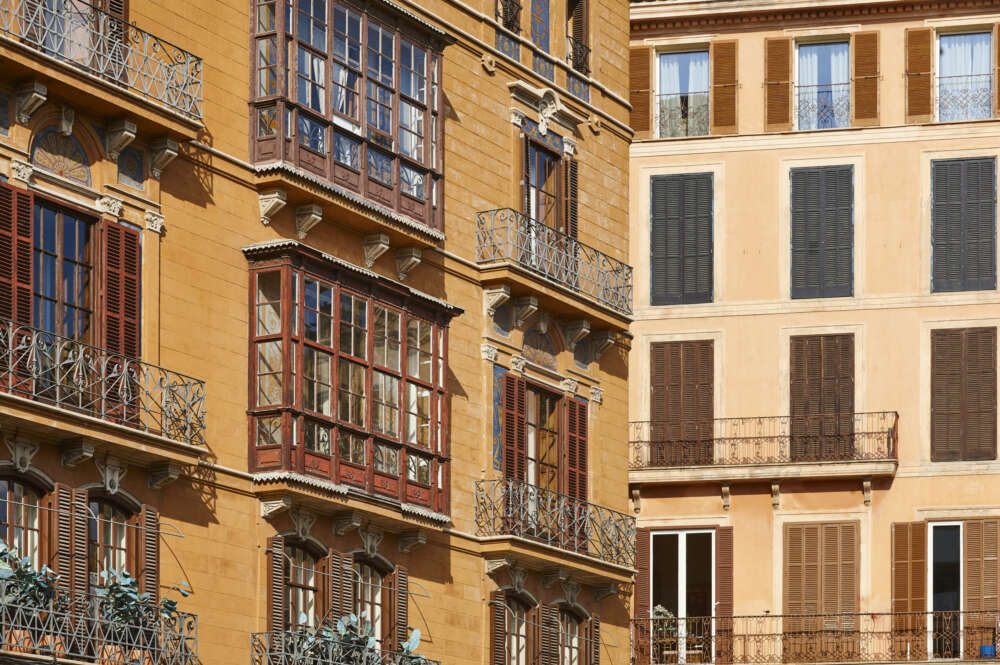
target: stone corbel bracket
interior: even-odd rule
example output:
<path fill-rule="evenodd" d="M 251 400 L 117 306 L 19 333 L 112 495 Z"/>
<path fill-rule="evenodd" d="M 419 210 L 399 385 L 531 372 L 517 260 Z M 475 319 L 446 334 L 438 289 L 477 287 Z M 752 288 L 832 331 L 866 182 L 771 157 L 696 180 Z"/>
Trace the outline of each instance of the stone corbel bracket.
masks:
<path fill-rule="evenodd" d="M 541 578 L 541 584 L 543 588 L 549 588 L 558 583 L 563 584 L 571 580 L 568 571 L 562 568 L 555 568 L 543 571 Z"/>
<path fill-rule="evenodd" d="M 359 533 L 364 551 L 368 556 L 373 557 L 377 555 L 378 548 L 384 537 L 384 532 L 370 524 L 359 528 Z"/>
<path fill-rule="evenodd" d="M 499 352 L 498 347 L 484 342 L 481 346 L 481 353 L 482 359 L 492 363 L 496 362 Z"/>
<path fill-rule="evenodd" d="M 151 157 L 150 160 L 150 174 L 154 179 L 159 180 L 163 172 L 170 163 L 176 158 L 179 153 L 179 146 L 177 142 L 168 138 L 162 138 L 153 142 L 150 146 Z"/>
<path fill-rule="evenodd" d="M 301 539 L 307 539 L 310 537 L 312 528 L 317 520 L 317 516 L 310 510 L 298 506 L 291 509 L 290 516 L 296 535 Z"/>
<path fill-rule="evenodd" d="M 363 238 L 365 268 L 371 268 L 380 256 L 381 257 L 389 248 L 390 241 L 387 234 L 372 234 Z"/>
<path fill-rule="evenodd" d="M 120 119 L 111 123 L 107 128 L 105 139 L 105 149 L 108 159 L 112 161 L 117 161 L 121 151 L 131 143 L 136 138 L 137 132 L 137 127 L 135 123 L 126 119 Z"/>
<path fill-rule="evenodd" d="M 35 80 L 23 82 L 18 88 L 15 93 L 15 107 L 16 119 L 19 124 L 24 125 L 28 124 L 32 116 L 45 102 L 47 98 L 47 87 L 43 84 Z"/>
<path fill-rule="evenodd" d="M 510 287 L 507 285 L 501 285 L 496 287 L 485 288 L 483 292 L 484 302 L 484 310 L 487 316 L 491 318 L 495 316 L 497 310 L 507 302 L 510 298 Z"/>
<path fill-rule="evenodd" d="M 524 326 L 528 319 L 538 311 L 539 305 L 537 297 L 533 296 L 524 296 L 513 299 L 514 317 L 514 325 L 519 328 Z"/>
<path fill-rule="evenodd" d="M 591 325 L 589 320 L 583 319 L 571 321 L 564 325 L 564 330 L 567 346 L 570 351 L 574 351 L 577 344 L 588 336 L 591 330 Z"/>
<path fill-rule="evenodd" d="M 290 498 L 286 497 L 281 497 L 277 499 L 261 501 L 261 517 L 267 519 L 283 513 L 290 510 L 292 506 L 292 502 Z"/>
<path fill-rule="evenodd" d="M 124 200 L 113 196 L 106 195 L 101 197 L 97 200 L 97 206 L 101 211 L 101 212 L 117 219 L 121 217 L 124 206 Z"/>
<path fill-rule="evenodd" d="M 158 234 L 163 234 L 165 220 L 164 215 L 155 211 L 147 210 L 144 214 L 144 218 L 146 229 Z"/>
<path fill-rule="evenodd" d="M 595 404 L 602 404 L 604 397 L 604 390 L 597 386 L 592 386 L 590 389 L 590 401 Z"/>
<path fill-rule="evenodd" d="M 361 514 L 357 511 L 343 511 L 332 514 L 332 530 L 335 536 L 342 536 L 354 529 L 360 529 L 362 522 Z"/>
<path fill-rule="evenodd" d="M 32 164 L 28 162 L 16 159 L 12 159 L 10 172 L 11 178 L 21 181 L 25 183 L 30 183 L 33 175 L 34 168 Z"/>
<path fill-rule="evenodd" d="M 630 488 L 630 495 L 633 506 L 633 512 L 638 515 L 641 511 L 641 491 L 639 486 L 634 486 Z"/>
<path fill-rule="evenodd" d="M 60 134 L 67 137 L 72 135 L 75 118 L 75 112 L 73 108 L 68 106 L 63 106 L 60 108 L 59 127 Z"/>
<path fill-rule="evenodd" d="M 396 262 L 397 274 L 400 281 L 404 281 L 411 270 L 421 263 L 422 254 L 420 249 L 415 247 L 410 247 L 401 249 L 396 252 Z"/>
<path fill-rule="evenodd" d="M 731 489 L 729 483 L 723 483 L 721 486 L 721 495 L 723 510 L 725 511 L 729 511 L 731 507 Z"/>
<path fill-rule="evenodd" d="M 772 507 L 776 509 L 780 508 L 780 484 L 774 480 L 771 484 Z"/>
<path fill-rule="evenodd" d="M 615 344 L 617 337 L 613 331 L 600 331 L 591 335 L 592 344 L 591 347 L 595 361 L 599 362 L 604 353 Z"/>
<path fill-rule="evenodd" d="M 73 439 L 63 443 L 60 448 L 60 461 L 62 466 L 68 468 L 73 468 L 93 458 L 95 449 L 93 445 L 81 439 Z"/>
<path fill-rule="evenodd" d="M 592 597 L 595 602 L 600 602 L 609 597 L 618 594 L 620 591 L 618 583 L 614 583 L 612 582 L 605 585 L 597 586 L 592 588 Z"/>
<path fill-rule="evenodd" d="M 527 115 L 519 109 L 513 108 L 509 108 L 509 119 L 511 123 L 515 126 L 519 128 L 523 127 L 523 122 L 527 119 Z"/>
<path fill-rule="evenodd" d="M 492 575 L 506 568 L 515 566 L 513 560 L 508 557 L 496 559 L 486 559 L 485 563 L 486 573 L 488 575 Z"/>
<path fill-rule="evenodd" d="M 401 533 L 398 538 L 398 548 L 400 552 L 409 553 L 416 547 L 427 543 L 427 534 L 422 530 L 417 530 Z"/>
<path fill-rule="evenodd" d="M 527 363 L 527 359 L 522 356 L 513 355 L 515 356 L 511 356 L 510 361 L 511 369 L 520 373 L 524 373 Z"/>
<path fill-rule="evenodd" d="M 259 193 L 258 198 L 259 203 L 260 221 L 265 226 L 270 225 L 272 218 L 286 205 L 287 199 L 287 195 L 285 191 L 280 189 L 276 189 Z"/>
<path fill-rule="evenodd" d="M 308 233 L 318 224 L 323 220 L 323 212 L 321 207 L 316 204 L 306 204 L 296 208 L 295 212 L 296 226 L 296 235 L 299 240 L 305 239 Z"/>
<path fill-rule="evenodd" d="M 148 486 L 152 489 L 161 489 L 179 478 L 181 474 L 181 466 L 172 462 L 160 462 L 150 465 L 148 472 Z"/>
<path fill-rule="evenodd" d="M 870 506 L 872 502 L 872 478 L 866 478 L 862 480 L 862 488 L 864 499 L 864 505 Z"/>
<path fill-rule="evenodd" d="M 568 396 L 572 396 L 576 395 L 580 383 L 576 379 L 570 378 L 565 378 L 560 383 L 560 389 Z"/>
<path fill-rule="evenodd" d="M 128 469 L 126 464 L 120 460 L 112 456 L 107 456 L 103 461 L 99 460 L 95 460 L 99 475 L 107 493 L 113 495 L 119 491 L 121 481 L 127 473 Z"/>
<path fill-rule="evenodd" d="M 39 445 L 19 437 L 14 433 L 3 435 L 4 443 L 11 455 L 11 460 L 15 468 L 19 472 L 24 473 L 30 468 L 33 458 L 39 450 Z"/>

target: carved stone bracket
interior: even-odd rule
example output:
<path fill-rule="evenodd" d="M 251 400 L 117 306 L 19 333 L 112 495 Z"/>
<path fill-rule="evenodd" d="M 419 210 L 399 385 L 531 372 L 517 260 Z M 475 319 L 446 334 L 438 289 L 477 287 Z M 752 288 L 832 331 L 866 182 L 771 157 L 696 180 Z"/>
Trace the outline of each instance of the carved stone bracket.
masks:
<path fill-rule="evenodd" d="M 258 198 L 259 204 L 260 220 L 263 225 L 269 225 L 274 215 L 278 212 L 285 206 L 287 199 L 287 195 L 285 191 L 280 189 L 276 189 L 259 193 Z"/>
<path fill-rule="evenodd" d="M 31 163 L 16 159 L 11 159 L 11 178 L 18 180 L 28 184 L 32 178 L 34 168 Z"/>
<path fill-rule="evenodd" d="M 601 131 L 603 126 L 601 118 L 596 113 L 588 117 L 588 126 L 593 134 L 598 135 Z"/>
<path fill-rule="evenodd" d="M 592 344 L 591 348 L 595 360 L 599 362 L 603 354 L 616 343 L 616 334 L 612 331 L 601 331 L 591 335 L 592 339 Z"/>
<path fill-rule="evenodd" d="M 581 319 L 579 320 L 571 321 L 565 324 L 564 329 L 567 347 L 571 351 L 575 350 L 576 345 L 590 334 L 591 328 L 590 320 Z"/>
<path fill-rule="evenodd" d="M 543 588 L 549 588 L 557 583 L 564 583 L 570 580 L 568 571 L 562 568 L 553 568 L 543 572 L 541 578 L 541 583 Z"/>
<path fill-rule="evenodd" d="M 633 507 L 633 512 L 638 515 L 641 511 L 641 491 L 639 486 L 634 486 L 630 488 L 630 496 L 632 501 Z"/>
<path fill-rule="evenodd" d="M 112 456 L 107 456 L 103 461 L 99 460 L 95 460 L 99 475 L 107 493 L 113 495 L 117 493 L 120 488 L 121 481 L 127 473 L 127 465 L 120 460 Z"/>
<path fill-rule="evenodd" d="M 597 586 L 592 588 L 592 597 L 595 602 L 600 602 L 604 599 L 619 593 L 619 584 L 611 582 L 605 585 Z"/>
<path fill-rule="evenodd" d="M 38 444 L 26 440 L 18 437 L 13 433 L 7 434 L 5 433 L 3 437 L 4 443 L 11 455 L 11 460 L 15 468 L 19 472 L 24 473 L 30 468 L 32 460 L 39 449 Z"/>
<path fill-rule="evenodd" d="M 549 313 L 542 309 L 538 314 L 536 325 L 537 330 L 543 335 L 548 334 L 549 327 L 551 321 Z"/>
<path fill-rule="evenodd" d="M 481 346 L 481 351 L 482 359 L 492 363 L 496 361 L 498 356 L 499 350 L 496 346 L 484 343 Z"/>
<path fill-rule="evenodd" d="M 511 369 L 518 372 L 522 373 L 526 370 L 527 359 L 522 356 L 513 355 L 510 360 Z"/>
<path fill-rule="evenodd" d="M 137 132 L 137 127 L 135 123 L 126 119 L 118 119 L 110 124 L 107 128 L 105 136 L 105 149 L 108 159 L 112 161 L 117 161 L 121 151 L 131 143 L 136 138 Z"/>
<path fill-rule="evenodd" d="M 590 389 L 590 401 L 595 404 L 602 404 L 604 396 L 604 390 L 597 386 L 592 386 Z"/>
<path fill-rule="evenodd" d="M 872 481 L 869 477 L 862 480 L 862 488 L 864 499 L 864 503 L 866 506 L 870 506 L 872 502 Z"/>
<path fill-rule="evenodd" d="M 398 547 L 400 552 L 407 553 L 411 552 L 416 547 L 425 544 L 427 540 L 427 533 L 420 529 L 412 531 L 404 532 L 399 535 L 398 542 Z"/>
<path fill-rule="evenodd" d="M 122 217 L 121 216 L 124 205 L 124 200 L 116 197 L 105 195 L 98 199 L 97 204 L 102 213 L 109 215 L 116 218 Z"/>
<path fill-rule="evenodd" d="M 570 605 L 574 605 L 578 604 L 578 600 L 581 589 L 581 585 L 574 580 L 567 578 L 560 581 L 563 593 L 563 600 Z"/>
<path fill-rule="evenodd" d="M 507 285 L 499 285 L 501 286 L 487 288 L 483 291 L 485 312 L 488 317 L 492 318 L 496 314 L 496 310 L 505 304 L 510 299 L 510 287 Z"/>
<path fill-rule="evenodd" d="M 323 212 L 321 207 L 316 204 L 306 204 L 296 208 L 295 212 L 296 226 L 296 235 L 299 240 L 305 239 L 310 230 L 323 220 Z"/>
<path fill-rule="evenodd" d="M 362 524 L 361 514 L 357 511 L 343 511 L 332 514 L 332 530 L 335 536 L 342 536 L 353 529 L 359 529 Z"/>
<path fill-rule="evenodd" d="M 486 559 L 485 563 L 487 575 L 492 575 L 495 573 L 508 567 L 512 567 L 514 564 L 512 559 L 505 557 L 504 558 L 494 559 Z"/>
<path fill-rule="evenodd" d="M 527 570 L 513 562 L 510 566 L 508 572 L 512 588 L 515 592 L 523 594 L 527 590 L 525 589 L 527 578 Z"/>
<path fill-rule="evenodd" d="M 511 123 L 515 126 L 519 128 L 523 127 L 523 121 L 527 119 L 527 115 L 522 111 L 515 108 L 511 108 L 509 118 Z"/>
<path fill-rule="evenodd" d="M 311 531 L 318 517 L 310 510 L 300 507 L 295 507 L 291 509 L 290 516 L 296 535 L 302 539 L 306 539 L 310 537 Z"/>
<path fill-rule="evenodd" d="M 514 299 L 513 303 L 514 313 L 514 325 L 522 328 L 529 318 L 537 312 L 539 306 L 537 297 L 533 296 L 525 296 Z"/>
<path fill-rule="evenodd" d="M 30 121 L 32 115 L 44 104 L 47 98 L 47 87 L 43 84 L 34 80 L 23 82 L 17 89 L 15 95 L 16 106 L 15 104 L 16 118 L 18 123 L 25 125 Z"/>
<path fill-rule="evenodd" d="M 282 497 L 272 500 L 266 500 L 261 502 L 261 516 L 264 518 L 270 518 L 290 510 L 292 506 L 292 502 L 290 498 L 286 497 Z"/>
<path fill-rule="evenodd" d="M 93 445 L 80 439 L 73 439 L 64 442 L 60 448 L 60 459 L 61 465 L 67 468 L 73 468 L 80 464 L 93 458 L 95 449 Z"/>
<path fill-rule="evenodd" d="M 364 252 L 364 261 L 366 267 L 371 268 L 377 259 L 383 255 L 389 248 L 389 238 L 387 234 L 372 234 L 363 238 Z"/>
<path fill-rule="evenodd" d="M 496 61 L 495 57 L 491 54 L 487 53 L 483 53 L 481 57 L 481 64 L 484 70 L 491 75 L 495 73 L 496 69 Z"/>
<path fill-rule="evenodd" d="M 571 157 L 577 154 L 578 150 L 578 145 L 576 141 L 567 137 L 563 137 L 563 141 L 564 155 Z"/>
<path fill-rule="evenodd" d="M 560 383 L 560 389 L 567 395 L 575 395 L 577 391 L 579 386 L 579 382 L 575 379 L 571 378 L 564 378 Z"/>
<path fill-rule="evenodd" d="M 780 484 L 777 482 L 772 482 L 771 484 L 772 506 L 774 509 L 778 509 L 780 506 Z"/>
<path fill-rule="evenodd" d="M 144 219 L 147 230 L 160 234 L 163 232 L 165 219 L 163 215 L 155 211 L 147 210 L 144 214 Z"/>
<path fill-rule="evenodd" d="M 404 281 L 411 270 L 420 264 L 422 255 L 421 250 L 415 247 L 410 247 L 401 249 L 396 252 L 396 262 L 397 274 L 400 281 Z"/>
<path fill-rule="evenodd" d="M 722 500 L 723 510 L 728 511 L 731 507 L 731 500 L 730 485 L 727 483 L 723 483 L 721 486 L 721 496 Z"/>
<path fill-rule="evenodd" d="M 158 180 L 168 165 L 176 158 L 179 153 L 179 146 L 176 141 L 168 138 L 162 138 L 153 142 L 150 146 L 150 173 L 153 178 Z"/>
<path fill-rule="evenodd" d="M 181 473 L 181 468 L 179 464 L 168 462 L 161 462 L 150 465 L 148 472 L 148 486 L 152 489 L 160 489 L 178 479 Z"/>
<path fill-rule="evenodd" d="M 59 127 L 60 134 L 67 137 L 72 135 L 75 117 L 75 112 L 73 108 L 68 106 L 63 106 L 60 108 Z"/>
<path fill-rule="evenodd" d="M 364 551 L 367 555 L 372 557 L 376 555 L 378 548 L 384 537 L 384 532 L 378 528 L 374 527 L 369 524 L 359 529 L 359 533 Z"/>

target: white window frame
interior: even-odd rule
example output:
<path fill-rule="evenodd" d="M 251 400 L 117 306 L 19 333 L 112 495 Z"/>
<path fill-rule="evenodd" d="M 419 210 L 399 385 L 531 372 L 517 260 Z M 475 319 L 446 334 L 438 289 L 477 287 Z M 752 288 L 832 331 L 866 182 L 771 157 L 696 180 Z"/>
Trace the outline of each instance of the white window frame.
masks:
<path fill-rule="evenodd" d="M 801 129 L 799 123 L 799 71 L 798 67 L 799 59 L 798 53 L 800 46 L 810 46 L 828 44 L 846 43 L 848 47 L 849 69 L 847 82 L 851 87 L 848 94 L 853 106 L 853 74 L 851 70 L 853 66 L 853 58 L 852 39 L 850 35 L 844 36 L 831 36 L 818 41 L 803 41 L 795 40 L 793 44 L 792 65 L 792 99 L 793 131 L 823 131 L 818 129 L 806 130 Z M 851 127 L 851 114 L 854 108 L 851 107 L 846 127 L 836 127 L 827 129 L 846 129 Z"/>
<path fill-rule="evenodd" d="M 655 138 L 666 138 L 660 135 L 658 113 L 661 94 L 665 94 L 660 87 L 661 78 L 659 69 L 661 56 L 704 52 L 708 59 L 708 79 L 709 83 L 708 98 L 708 108 L 709 118 L 711 118 L 712 70 L 711 45 L 707 43 L 695 42 L 697 43 L 679 45 L 674 48 L 661 49 L 654 52 L 654 83 L 653 87 L 654 93 L 653 114 Z M 707 135 L 711 135 L 711 125 Z M 690 89 L 687 94 L 691 94 Z"/>
<path fill-rule="evenodd" d="M 990 53 L 991 61 L 990 65 L 991 87 L 991 92 L 995 97 L 997 83 L 996 71 L 997 65 L 993 30 L 986 27 L 981 26 L 976 28 L 966 28 L 954 30 L 935 30 L 933 35 L 932 54 L 932 70 L 930 74 L 933 78 L 932 93 L 932 118 L 934 122 L 941 122 L 940 115 L 940 39 L 944 36 L 955 36 L 975 34 L 988 34 L 990 38 Z"/>
<path fill-rule="evenodd" d="M 927 564 L 926 578 L 927 582 L 927 616 L 926 620 L 927 634 L 927 659 L 934 659 L 934 628 L 933 624 L 934 612 L 934 599 L 933 595 L 934 581 L 933 573 L 934 567 L 933 555 L 934 551 L 934 542 L 933 533 L 935 528 L 957 526 L 959 530 L 959 611 L 958 641 L 959 645 L 959 660 L 964 659 L 964 616 L 962 610 L 965 600 L 964 586 L 965 582 L 965 574 L 964 570 L 965 552 L 964 542 L 965 536 L 965 530 L 963 521 L 928 522 L 927 552 L 926 556 Z"/>

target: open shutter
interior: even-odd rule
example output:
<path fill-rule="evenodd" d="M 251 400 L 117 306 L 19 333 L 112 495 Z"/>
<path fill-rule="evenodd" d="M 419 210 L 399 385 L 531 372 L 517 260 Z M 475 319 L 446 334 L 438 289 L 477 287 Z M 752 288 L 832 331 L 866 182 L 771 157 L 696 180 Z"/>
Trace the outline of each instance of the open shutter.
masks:
<path fill-rule="evenodd" d="M 930 122 L 932 118 L 932 62 L 933 28 L 911 28 L 905 30 L 906 104 L 906 124 Z"/>
<path fill-rule="evenodd" d="M 651 122 L 651 69 L 652 51 L 648 48 L 631 48 L 629 52 L 629 86 L 630 90 L 629 101 L 631 106 L 630 117 L 630 124 L 635 133 L 635 139 L 649 138 Z"/>
<path fill-rule="evenodd" d="M 97 7 L 118 19 L 127 22 L 129 15 L 129 0 L 100 0 L 96 4 Z"/>
<path fill-rule="evenodd" d="M 854 126 L 873 126 L 879 124 L 879 81 L 880 77 L 879 36 L 878 30 L 853 33 L 851 50 L 853 58 L 853 102 L 852 106 Z"/>
<path fill-rule="evenodd" d="M 88 501 L 88 491 L 84 489 L 72 489 L 72 498 L 71 534 L 72 542 L 72 586 L 75 593 L 84 593 L 88 591 L 90 583 L 89 558 L 89 541 L 88 536 L 90 516 Z"/>
<path fill-rule="evenodd" d="M 335 621 L 340 619 L 352 613 L 354 608 L 353 599 L 353 591 L 354 573 L 352 557 L 331 549 L 328 553 L 325 566 L 328 576 L 328 582 L 325 590 L 327 594 L 326 609 L 330 617 Z"/>
<path fill-rule="evenodd" d="M 963 388 L 964 380 L 963 354 L 964 330 L 959 329 L 931 330 L 931 453 L 932 461 L 955 461 L 961 459 L 962 447 L 964 392 Z"/>
<path fill-rule="evenodd" d="M 0 317 L 25 325 L 31 325 L 33 241 L 32 237 L 33 225 L 32 221 L 33 195 L 0 182 Z"/>
<path fill-rule="evenodd" d="M 526 385 L 524 379 L 509 372 L 504 375 L 504 466 L 505 478 L 524 481 L 526 466 Z"/>
<path fill-rule="evenodd" d="M 268 572 L 267 621 L 269 630 L 279 632 L 284 630 L 286 626 L 285 587 L 285 569 L 284 538 L 280 536 L 274 536 L 269 538 L 267 542 Z"/>
<path fill-rule="evenodd" d="M 651 530 L 647 528 L 637 528 L 636 533 L 636 574 L 634 590 L 634 605 L 635 633 L 632 640 L 636 665 L 647 665 L 651 662 L 650 653 L 651 638 L 650 623 L 651 569 L 650 565 L 651 555 Z"/>
<path fill-rule="evenodd" d="M 590 639 L 588 656 L 589 658 L 589 665 L 600 665 L 601 639 L 600 619 L 593 615 L 589 620 L 589 639 Z"/>
<path fill-rule="evenodd" d="M 925 522 L 892 523 L 892 603 L 891 608 L 893 615 L 893 656 L 900 659 L 921 660 L 926 652 L 926 594 L 926 571 L 927 527 Z"/>
<path fill-rule="evenodd" d="M 560 627 L 559 616 L 559 608 L 552 604 L 540 604 L 540 644 L 538 665 L 560 665 L 559 650 L 559 631 Z"/>
<path fill-rule="evenodd" d="M 574 398 L 565 398 L 567 425 L 567 495 L 582 502 L 586 502 L 588 497 L 588 408 L 586 402 L 581 401 Z"/>
<path fill-rule="evenodd" d="M 714 40 L 710 45 L 711 76 L 712 80 L 710 105 L 711 111 L 711 134 L 737 134 L 738 119 L 737 114 L 737 44 L 738 40 Z"/>
<path fill-rule="evenodd" d="M 571 5 L 572 38 L 582 47 L 588 46 L 589 42 L 589 0 L 574 0 Z M 587 73 L 586 58 L 584 58 L 583 62 L 579 63 L 574 62 L 574 66 L 583 73 Z"/>
<path fill-rule="evenodd" d="M 716 662 L 722 665 L 726 665 L 733 662 L 733 622 L 732 617 L 734 612 L 733 533 L 733 526 L 717 527 L 715 540 L 716 548 L 715 558 L 716 564 L 716 607 L 715 611 L 716 621 Z"/>
<path fill-rule="evenodd" d="M 575 159 L 567 158 L 563 160 L 564 184 L 564 209 L 565 233 L 573 239 L 578 237 L 579 203 L 579 164 Z M 575 271 L 575 265 L 570 267 Z"/>
<path fill-rule="evenodd" d="M 490 597 L 490 642 L 491 646 L 490 665 L 508 665 L 507 650 L 507 620 L 506 594 L 503 590 L 492 591 Z"/>
<path fill-rule="evenodd" d="M 965 386 L 963 392 L 965 407 L 962 459 L 969 460 L 996 460 L 996 406 L 997 402 L 996 387 L 996 328 L 979 328 L 968 330 L 966 334 L 966 359 Z"/>
<path fill-rule="evenodd" d="M 54 510 L 52 516 L 53 525 L 50 532 L 54 534 L 54 542 L 55 550 L 51 565 L 59 576 L 58 587 L 64 591 L 70 591 L 74 580 L 73 571 L 74 555 L 73 520 L 73 490 L 70 486 L 60 483 L 56 483 L 52 493 L 52 506 Z"/>
<path fill-rule="evenodd" d="M 965 609 L 968 613 L 965 618 L 965 647 L 967 655 L 977 653 L 980 644 L 995 644 L 995 638 L 998 604 L 998 579 L 1000 575 L 1000 560 L 998 560 L 998 536 L 1000 536 L 1000 519 L 987 519 L 965 520 L 964 525 L 965 541 L 964 545 L 965 557 L 964 566 L 965 588 Z"/>
<path fill-rule="evenodd" d="M 159 588 L 159 519 L 157 510 L 151 506 L 143 504 L 139 516 L 139 524 L 141 528 L 138 531 L 139 552 L 137 557 L 138 565 L 135 575 L 139 582 L 140 592 L 150 593 L 150 598 L 154 601 L 158 600 Z"/>
<path fill-rule="evenodd" d="M 140 353 L 141 235 L 138 231 L 112 221 L 106 220 L 104 224 L 104 337 L 105 347 L 109 352 L 123 355 L 129 358 L 138 358 Z"/>
<path fill-rule="evenodd" d="M 785 38 L 765 39 L 765 132 L 788 131 L 792 129 L 791 106 L 792 40 Z"/>
<path fill-rule="evenodd" d="M 408 587 L 408 572 L 405 566 L 397 565 L 395 569 L 394 602 L 394 646 L 398 651 L 409 638 L 408 607 L 409 598 Z"/>

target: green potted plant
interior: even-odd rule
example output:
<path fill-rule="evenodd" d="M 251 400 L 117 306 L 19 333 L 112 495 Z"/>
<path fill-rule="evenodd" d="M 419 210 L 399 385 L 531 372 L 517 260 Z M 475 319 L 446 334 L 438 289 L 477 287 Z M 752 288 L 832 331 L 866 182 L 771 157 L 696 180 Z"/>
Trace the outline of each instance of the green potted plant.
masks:
<path fill-rule="evenodd" d="M 17 551 L 0 542 L 0 607 L 0 626 L 5 632 L 12 631 L 14 635 L 23 630 L 20 636 L 30 638 L 23 641 L 30 652 L 53 646 L 48 644 L 53 626 L 46 630 L 46 623 L 66 615 L 69 599 L 57 589 L 60 576 L 44 564 L 39 570 L 32 568 L 30 557 L 21 557 Z"/>
<path fill-rule="evenodd" d="M 128 662 L 144 662 L 144 653 L 154 653 L 158 646 L 161 633 L 177 633 L 183 630 L 182 618 L 177 601 L 166 596 L 156 603 L 148 592 L 139 592 L 138 581 L 126 571 L 104 570 L 100 575 L 105 584 L 96 590 L 98 601 L 98 614 L 101 621 L 101 633 L 106 646 L 121 650 L 122 659 Z M 173 586 L 167 591 L 176 591 L 183 597 L 190 595 L 185 582 L 179 586 Z M 163 644 L 166 649 L 171 645 Z"/>

